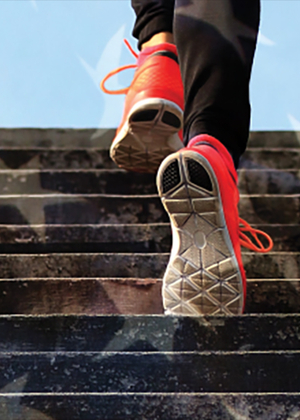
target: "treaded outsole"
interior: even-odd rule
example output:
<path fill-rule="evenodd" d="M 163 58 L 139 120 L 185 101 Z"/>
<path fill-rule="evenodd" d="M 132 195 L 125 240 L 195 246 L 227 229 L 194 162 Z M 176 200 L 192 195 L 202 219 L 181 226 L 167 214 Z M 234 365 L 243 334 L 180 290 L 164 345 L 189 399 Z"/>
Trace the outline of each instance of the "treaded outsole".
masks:
<path fill-rule="evenodd" d="M 183 315 L 213 315 L 217 314 L 232 315 L 242 314 L 244 304 L 244 294 L 242 277 L 224 218 L 218 183 L 217 179 L 207 159 L 196 152 L 184 150 L 167 157 L 159 169 L 157 177 L 158 190 L 164 206 L 170 218 L 173 237 L 173 243 L 170 259 L 163 280 L 162 296 L 166 314 Z"/>
<path fill-rule="evenodd" d="M 183 146 L 178 134 L 182 126 L 183 112 L 175 103 L 157 98 L 150 98 L 152 99 L 142 101 L 135 105 L 115 140 L 113 142 L 110 151 L 110 156 L 117 165 L 125 170 L 148 173 L 156 173 L 159 166 L 165 157 L 178 150 Z"/>

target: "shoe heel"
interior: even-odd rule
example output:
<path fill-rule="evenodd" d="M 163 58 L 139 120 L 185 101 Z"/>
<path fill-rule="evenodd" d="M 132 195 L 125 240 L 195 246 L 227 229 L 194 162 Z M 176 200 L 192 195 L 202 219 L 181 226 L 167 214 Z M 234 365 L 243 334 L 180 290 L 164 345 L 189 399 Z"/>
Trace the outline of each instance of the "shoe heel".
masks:
<path fill-rule="evenodd" d="M 110 156 L 119 167 L 133 171 L 155 173 L 163 159 L 167 156 L 182 148 L 183 145 L 180 139 L 179 132 L 182 126 L 183 112 L 175 103 L 158 98 L 152 98 L 138 102 L 132 109 L 131 112 L 120 131 L 117 135 L 112 144 L 110 151 Z"/>

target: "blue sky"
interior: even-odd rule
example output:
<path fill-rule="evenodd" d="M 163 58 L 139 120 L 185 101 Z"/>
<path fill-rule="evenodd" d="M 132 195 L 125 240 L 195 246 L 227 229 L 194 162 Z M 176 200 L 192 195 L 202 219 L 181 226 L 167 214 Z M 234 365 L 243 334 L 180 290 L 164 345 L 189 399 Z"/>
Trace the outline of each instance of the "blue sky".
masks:
<path fill-rule="evenodd" d="M 134 63 L 134 59 L 123 43 L 124 36 L 135 48 L 136 42 L 131 36 L 134 15 L 128 0 L 1 0 L 0 5 L 0 91 L 0 127 L 59 127 L 82 128 L 116 127 L 121 119 L 123 96 L 108 96 L 100 91 L 99 82 L 110 70 L 125 64 Z M 261 35 L 256 54 L 251 85 L 251 99 L 253 111 L 251 129 L 256 130 L 300 130 L 300 55 L 299 51 L 300 39 L 299 23 L 300 0 L 262 0 Z M 123 87 L 130 83 L 131 71 L 111 80 L 109 86 L 113 88 Z"/>

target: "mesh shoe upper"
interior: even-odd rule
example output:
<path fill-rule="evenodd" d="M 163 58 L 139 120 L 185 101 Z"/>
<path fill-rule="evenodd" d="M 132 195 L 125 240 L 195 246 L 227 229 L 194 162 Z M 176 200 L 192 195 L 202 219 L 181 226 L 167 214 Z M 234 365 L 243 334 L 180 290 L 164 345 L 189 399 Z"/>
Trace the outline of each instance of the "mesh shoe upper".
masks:
<path fill-rule="evenodd" d="M 183 93 L 183 86 L 177 56 L 177 50 L 175 45 L 167 43 L 162 43 L 157 46 L 145 48 L 137 57 L 137 64 L 133 66 L 126 66 L 110 73 L 101 83 L 102 89 L 107 93 L 113 93 L 104 87 L 106 80 L 112 75 L 126 68 L 136 67 L 136 71 L 133 78 L 131 85 L 127 88 L 114 93 L 126 93 L 126 96 L 123 115 L 118 131 L 121 129 L 131 109 L 137 102 L 150 98 L 161 98 L 173 102 L 183 110 L 184 106 Z"/>
<path fill-rule="evenodd" d="M 238 211 L 239 194 L 237 184 L 237 175 L 232 158 L 225 146 L 213 137 L 208 135 L 199 135 L 191 140 L 188 145 L 188 149 L 194 150 L 201 154 L 210 162 L 218 180 L 224 215 L 231 240 L 243 277 L 246 282 L 246 278 L 243 266 L 241 254 L 241 245 L 251 250 L 264 253 L 268 252 L 272 249 L 273 245 L 272 239 L 265 233 L 252 228 L 247 222 L 239 218 Z M 257 236 L 260 234 L 265 237 L 269 243 L 265 248 Z M 243 232 L 249 232 L 253 237 L 256 243 L 255 245 Z"/>

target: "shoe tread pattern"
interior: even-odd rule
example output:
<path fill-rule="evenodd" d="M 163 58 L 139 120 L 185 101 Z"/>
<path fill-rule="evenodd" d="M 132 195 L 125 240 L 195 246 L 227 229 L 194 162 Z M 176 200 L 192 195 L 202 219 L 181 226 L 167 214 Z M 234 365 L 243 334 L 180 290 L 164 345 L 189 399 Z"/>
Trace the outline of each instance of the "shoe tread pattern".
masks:
<path fill-rule="evenodd" d="M 179 150 L 182 146 L 178 133 L 182 124 L 182 115 L 179 115 L 179 111 L 172 111 L 172 106 L 169 104 L 164 104 L 161 99 L 157 104 L 144 105 L 137 109 L 130 117 L 128 121 L 125 125 L 121 137 L 117 142 L 113 142 L 110 153 L 110 156 L 119 167 L 125 170 L 146 173 L 156 173 L 158 168 L 163 160 L 169 155 Z"/>
<path fill-rule="evenodd" d="M 231 315 L 241 313 L 243 305 L 243 293 L 242 280 L 225 225 L 218 193 L 217 181 L 213 177 L 208 166 L 193 152 L 197 157 L 191 157 L 191 152 L 178 152 L 175 159 L 170 159 L 162 171 L 160 176 L 162 183 L 159 189 L 163 204 L 169 215 L 171 221 L 173 234 L 173 247 L 170 259 L 163 281 L 163 298 L 166 314 L 187 315 L 209 315 L 222 314 Z M 165 173 L 177 164 L 180 171 L 180 180 L 175 186 L 168 180 L 169 189 L 163 183 Z M 200 185 L 202 181 L 205 188 Z"/>

